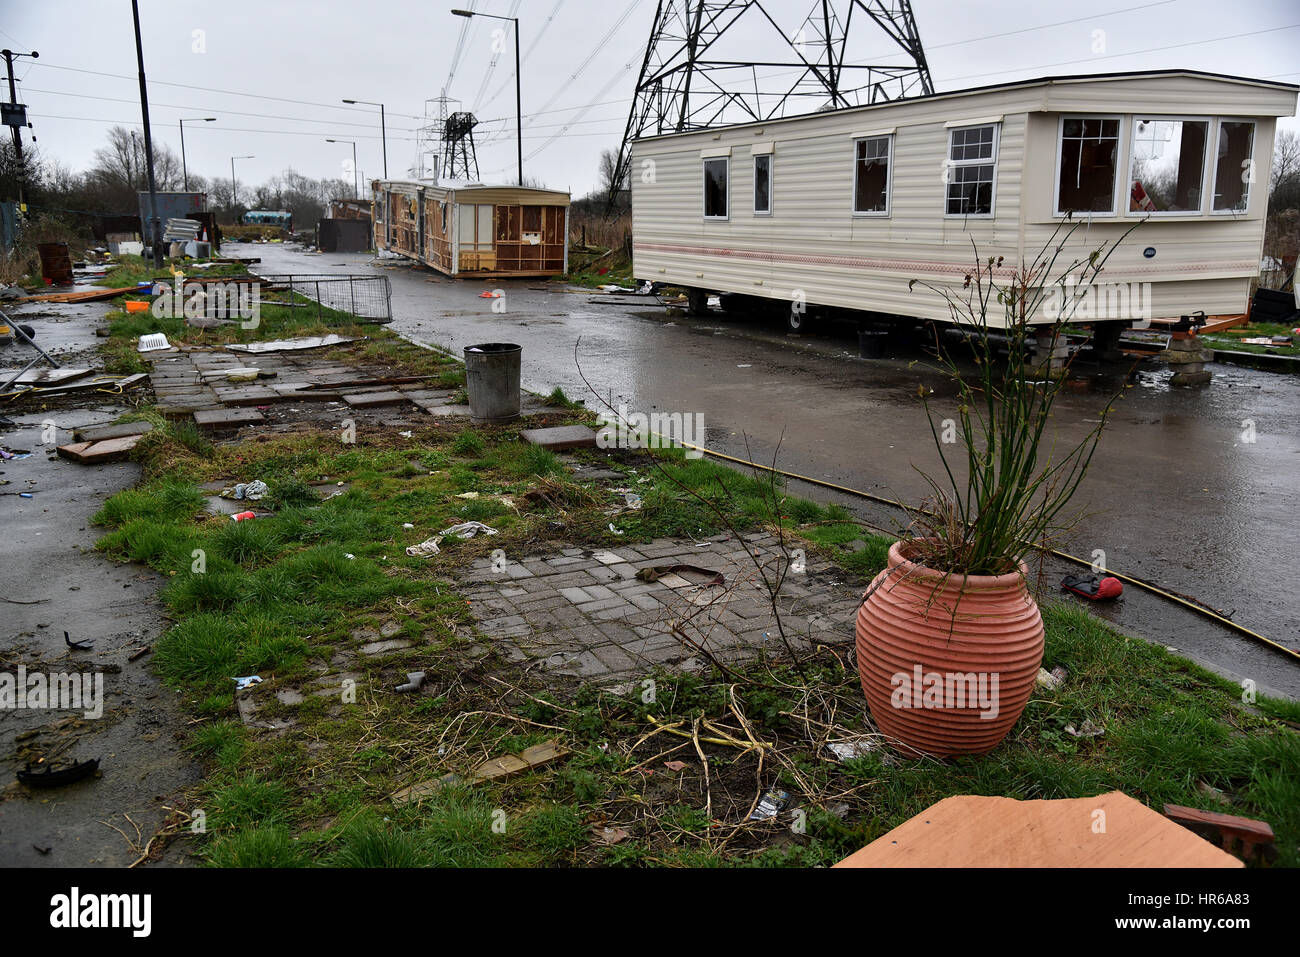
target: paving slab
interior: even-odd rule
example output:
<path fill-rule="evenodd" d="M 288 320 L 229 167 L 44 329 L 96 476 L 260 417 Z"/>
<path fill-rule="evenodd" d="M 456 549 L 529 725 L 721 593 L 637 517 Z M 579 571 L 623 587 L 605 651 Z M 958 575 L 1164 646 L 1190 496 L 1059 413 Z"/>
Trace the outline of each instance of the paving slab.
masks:
<path fill-rule="evenodd" d="M 410 401 L 406 395 L 397 391 L 385 391 L 381 392 L 357 393 L 343 395 L 343 401 L 353 408 L 369 408 L 401 404 Z"/>
<path fill-rule="evenodd" d="M 596 432 L 586 426 L 573 425 L 536 429 L 529 429 L 520 431 L 520 439 L 530 444 L 538 445 L 551 451 L 578 448 L 596 448 Z"/>
<path fill-rule="evenodd" d="M 221 429 L 226 428 L 236 428 L 243 425 L 261 423 L 266 421 L 262 413 L 254 409 L 226 408 L 203 409 L 193 413 L 195 423 L 201 428 Z"/>
<path fill-rule="evenodd" d="M 73 435 L 78 442 L 92 442 L 135 435 L 141 435 L 151 431 L 153 427 L 152 423 L 145 421 L 120 423 L 97 426 L 90 426 L 74 430 Z"/>

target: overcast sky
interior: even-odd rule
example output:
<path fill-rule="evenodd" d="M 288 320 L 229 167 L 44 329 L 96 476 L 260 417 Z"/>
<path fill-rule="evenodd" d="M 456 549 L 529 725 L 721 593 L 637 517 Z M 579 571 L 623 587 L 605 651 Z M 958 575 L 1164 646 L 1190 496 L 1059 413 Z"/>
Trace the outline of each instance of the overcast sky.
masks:
<path fill-rule="evenodd" d="M 389 175 L 405 177 L 416 163 L 416 132 L 430 99 L 445 91 L 484 121 L 477 134 L 481 175 L 485 181 L 510 182 L 515 174 L 513 35 L 508 24 L 480 17 L 468 21 L 449 14 L 454 5 L 521 19 L 525 175 L 580 196 L 595 186 L 600 149 L 618 147 L 656 5 L 655 0 L 263 0 L 140 0 L 154 138 L 179 151 L 177 119 L 215 116 L 217 123 L 185 123 L 189 169 L 210 176 L 229 177 L 231 155 L 254 154 L 237 165 L 240 183 L 258 183 L 289 167 L 312 177 L 344 176 L 351 146 L 324 142 L 328 138 L 355 140 L 363 178 L 383 173 L 377 107 L 343 107 L 342 97 L 383 102 L 387 109 Z M 1184 68 L 1300 83 L 1300 9 L 1293 0 L 1063 0 L 1047 3 L 1024 0 L 912 0 L 936 89 L 946 91 L 1039 75 Z M 43 154 L 76 169 L 86 168 L 112 124 L 139 128 L 140 114 L 130 0 L 0 0 L 0 40 L 14 51 L 39 50 L 40 60 L 19 60 L 20 92 Z M 860 17 L 848 59 L 901 63 L 885 36 Z M 814 0 L 766 0 L 766 7 L 788 35 L 796 35 Z M 752 60 L 776 54 L 779 40 L 756 29 L 737 33 Z"/>

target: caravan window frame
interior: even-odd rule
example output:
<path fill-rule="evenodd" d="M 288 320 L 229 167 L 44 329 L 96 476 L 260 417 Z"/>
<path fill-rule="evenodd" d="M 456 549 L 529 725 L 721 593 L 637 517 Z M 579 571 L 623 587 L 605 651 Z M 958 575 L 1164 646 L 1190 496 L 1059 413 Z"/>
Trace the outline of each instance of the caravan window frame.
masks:
<path fill-rule="evenodd" d="M 1213 177 L 1210 187 L 1208 215 L 1215 216 L 1243 216 L 1249 214 L 1252 196 L 1258 173 L 1255 163 L 1259 132 L 1259 122 L 1257 118 L 1249 117 L 1224 116 L 1214 118 L 1213 148 L 1210 159 Z M 1250 153 L 1248 158 L 1250 162 L 1250 178 L 1243 180 L 1245 187 L 1245 204 L 1243 209 L 1228 208 L 1216 209 L 1215 204 L 1218 193 L 1218 153 L 1223 134 L 1222 126 L 1225 122 L 1236 124 L 1250 124 L 1252 128 Z"/>
<path fill-rule="evenodd" d="M 1130 116 L 1129 155 L 1122 203 L 1125 217 L 1140 218 L 1149 217 L 1163 219 L 1173 219 L 1206 216 L 1208 194 L 1207 183 L 1210 177 L 1211 135 L 1215 129 L 1215 117 L 1207 115 L 1190 115 L 1143 113 L 1134 112 Z M 1138 139 L 1138 124 L 1140 119 L 1157 122 L 1202 123 L 1206 126 L 1205 148 L 1202 156 L 1199 204 L 1196 209 L 1178 210 L 1135 210 L 1130 207 Z"/>
<path fill-rule="evenodd" d="M 725 222 L 730 220 L 730 157 L 725 155 L 701 157 L 701 211 L 703 219 L 710 222 Z M 709 215 L 708 210 L 708 175 L 709 164 L 722 162 L 724 170 L 722 188 L 722 197 L 725 208 L 722 215 Z"/>
<path fill-rule="evenodd" d="M 1058 116 L 1057 143 L 1053 188 L 1053 216 L 1060 218 L 1071 216 L 1078 218 L 1119 218 L 1127 205 L 1129 190 L 1125 188 L 1125 180 L 1119 175 L 1124 165 L 1122 157 L 1127 144 L 1125 120 L 1132 117 L 1126 114 L 1070 113 Z M 1112 185 L 1111 208 L 1109 212 L 1080 210 L 1062 211 L 1060 205 L 1061 167 L 1064 156 L 1064 125 L 1069 120 L 1114 120 L 1118 122 L 1114 171 L 1114 181 Z"/>
<path fill-rule="evenodd" d="M 892 214 L 892 179 L 894 164 L 894 133 L 877 133 L 853 137 L 853 152 L 852 169 L 853 192 L 852 201 L 852 213 L 853 217 L 876 218 L 890 218 Z M 886 140 L 886 148 L 884 156 L 885 166 L 884 210 L 859 210 L 859 163 L 863 161 L 858 156 L 859 145 L 876 140 Z"/>
<path fill-rule="evenodd" d="M 945 219 L 992 219 L 996 218 L 998 166 L 1000 147 L 1001 120 L 989 122 L 975 122 L 949 127 L 945 153 L 945 172 L 943 184 L 943 214 Z M 952 174 L 955 169 L 991 165 L 989 212 L 949 212 L 949 191 L 954 184 Z M 986 128 L 992 128 L 991 156 L 987 158 L 962 159 L 956 160 L 952 158 L 955 135 L 959 132 Z"/>

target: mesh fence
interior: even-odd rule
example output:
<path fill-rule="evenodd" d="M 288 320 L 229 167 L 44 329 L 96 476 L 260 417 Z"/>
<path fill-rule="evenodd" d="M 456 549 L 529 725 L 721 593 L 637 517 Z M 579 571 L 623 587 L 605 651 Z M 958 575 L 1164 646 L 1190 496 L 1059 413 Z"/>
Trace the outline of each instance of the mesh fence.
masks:
<path fill-rule="evenodd" d="M 391 289 L 388 276 L 357 276 L 330 274 L 307 275 L 293 274 L 267 274 L 258 276 L 272 291 L 281 290 L 300 295 L 315 302 L 318 306 L 346 313 L 366 322 L 387 323 L 392 321 L 391 304 Z"/>

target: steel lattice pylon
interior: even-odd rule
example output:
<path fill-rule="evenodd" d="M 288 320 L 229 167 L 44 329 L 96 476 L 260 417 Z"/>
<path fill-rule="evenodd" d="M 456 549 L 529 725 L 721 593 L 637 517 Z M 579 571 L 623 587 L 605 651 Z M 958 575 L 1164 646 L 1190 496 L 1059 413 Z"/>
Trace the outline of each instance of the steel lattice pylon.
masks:
<path fill-rule="evenodd" d="M 612 184 L 617 187 L 627 181 L 630 141 L 640 137 L 778 117 L 905 98 L 933 93 L 933 86 L 909 0 L 816 0 L 801 24 L 783 26 L 769 13 L 763 0 L 659 0 Z M 850 39 L 887 39 L 909 60 L 904 64 L 877 64 L 848 61 Z M 759 60 L 727 54 L 727 47 L 749 50 L 780 46 L 771 40 L 775 35 L 784 41 L 781 57 Z"/>
<path fill-rule="evenodd" d="M 445 123 L 443 139 L 443 173 L 448 179 L 455 180 L 459 178 L 470 180 L 478 180 L 479 171 L 473 135 L 473 130 L 480 122 L 470 112 L 455 112 L 450 114 Z"/>

